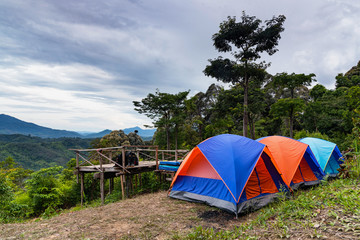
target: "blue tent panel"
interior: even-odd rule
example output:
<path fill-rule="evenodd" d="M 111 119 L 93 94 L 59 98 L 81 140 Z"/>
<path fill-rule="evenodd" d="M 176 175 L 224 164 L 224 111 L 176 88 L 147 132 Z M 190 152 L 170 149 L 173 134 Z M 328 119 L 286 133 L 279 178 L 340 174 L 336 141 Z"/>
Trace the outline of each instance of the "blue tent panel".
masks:
<path fill-rule="evenodd" d="M 299 141 L 309 145 L 317 160 L 321 168 L 324 172 L 326 174 L 337 174 L 338 172 L 339 164 L 342 164 L 342 159 L 341 161 L 342 156 L 340 151 L 336 144 L 325 140 L 316 138 L 307 137 L 299 140 Z"/>
<path fill-rule="evenodd" d="M 265 145 L 248 138 L 230 134 L 223 134 L 209 139 L 203 142 L 198 145 L 199 148 L 210 163 L 221 177 L 237 201 L 238 201 L 247 181 L 253 170 L 265 146 Z"/>

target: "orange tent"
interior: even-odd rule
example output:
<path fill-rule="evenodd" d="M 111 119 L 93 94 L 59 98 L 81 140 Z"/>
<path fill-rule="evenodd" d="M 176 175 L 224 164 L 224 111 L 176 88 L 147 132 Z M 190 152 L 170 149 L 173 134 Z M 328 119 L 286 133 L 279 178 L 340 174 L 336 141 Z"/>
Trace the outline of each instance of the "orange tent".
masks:
<path fill-rule="evenodd" d="M 271 137 L 266 137 L 256 140 L 264 144 L 269 148 L 271 154 L 275 161 L 281 173 L 285 183 L 290 187 L 294 189 L 298 188 L 302 185 L 313 185 L 318 183 L 323 178 L 324 174 L 309 146 L 309 145 L 303 143 L 293 139 L 285 137 L 279 136 L 269 136 Z"/>

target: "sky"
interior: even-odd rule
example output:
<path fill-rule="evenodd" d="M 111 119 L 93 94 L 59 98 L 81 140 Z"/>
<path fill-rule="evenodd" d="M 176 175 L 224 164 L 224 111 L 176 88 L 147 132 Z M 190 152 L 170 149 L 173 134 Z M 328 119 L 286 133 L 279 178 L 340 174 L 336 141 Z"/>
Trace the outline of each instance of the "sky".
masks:
<path fill-rule="evenodd" d="M 202 73 L 209 60 L 222 55 L 214 48 L 211 36 L 219 31 L 219 24 L 230 16 L 241 17 L 243 11 L 264 21 L 281 14 L 286 16 L 285 30 L 281 35 L 277 52 L 271 56 L 264 54 L 261 60 L 272 63 L 267 71 L 272 74 L 283 72 L 292 73 L 316 73 L 317 82 L 329 89 L 334 88 L 336 75 L 347 71 L 360 60 L 360 1 L 348 0 L 226 0 L 222 1 L 208 0 L 126 0 L 108 0 L 104 1 L 84 0 L 0 0 L 0 112 L 42 126 L 65 130 L 97 132 L 106 129 L 120 129 L 151 124 L 151 120 L 135 111 L 132 102 L 141 100 L 158 89 L 162 92 L 174 93 L 190 90 L 190 95 L 205 91 L 213 83 L 220 83 Z"/>

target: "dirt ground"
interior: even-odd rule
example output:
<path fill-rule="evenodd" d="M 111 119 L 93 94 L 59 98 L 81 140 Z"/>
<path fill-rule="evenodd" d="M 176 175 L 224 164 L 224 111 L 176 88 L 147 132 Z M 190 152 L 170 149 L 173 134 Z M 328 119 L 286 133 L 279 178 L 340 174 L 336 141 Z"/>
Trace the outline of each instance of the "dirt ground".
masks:
<path fill-rule="evenodd" d="M 6 224 L 0 225 L 0 239 L 42 239 L 46 240 L 51 239 L 158 239 L 168 239 L 172 236 L 182 236 L 190 232 L 192 228 L 200 225 L 204 227 L 212 227 L 216 229 L 232 229 L 233 226 L 238 224 L 251 218 L 251 214 L 243 217 L 240 219 L 235 219 L 235 215 L 220 211 L 202 204 L 191 203 L 183 201 L 168 198 L 166 191 L 162 192 L 147 194 L 99 207 L 89 208 L 78 211 L 63 213 L 50 219 L 40 219 L 29 221 L 24 223 Z"/>
<path fill-rule="evenodd" d="M 255 219 L 259 211 L 241 216 L 237 219 L 233 215 L 205 205 L 167 198 L 167 192 L 161 192 L 141 195 L 133 198 L 99 207 L 85 208 L 78 211 L 69 211 L 48 219 L 35 219 L 24 223 L 0 224 L 0 240 L 21 239 L 59 239 L 63 240 L 72 239 L 94 240 L 101 239 L 175 239 L 188 234 L 196 227 L 211 228 L 215 231 L 222 230 L 233 230 L 237 226 Z M 360 216 L 345 215 L 338 211 L 339 219 L 332 220 L 326 209 L 319 211 L 316 217 L 307 220 L 312 222 L 312 228 L 302 228 L 298 223 L 289 228 L 286 234 L 271 226 L 274 219 L 268 219 L 267 224 L 271 227 L 264 229 L 260 226 L 252 228 L 249 233 L 259 239 L 326 239 L 330 240 L 341 239 L 360 239 Z"/>

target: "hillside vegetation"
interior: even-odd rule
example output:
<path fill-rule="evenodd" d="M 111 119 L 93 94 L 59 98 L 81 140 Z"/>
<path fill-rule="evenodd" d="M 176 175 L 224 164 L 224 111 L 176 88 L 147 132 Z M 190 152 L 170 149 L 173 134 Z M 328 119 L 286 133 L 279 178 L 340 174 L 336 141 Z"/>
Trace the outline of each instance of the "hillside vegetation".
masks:
<path fill-rule="evenodd" d="M 20 223 L 4 224 L 0 225 L 0 239 L 113 239 L 241 239 L 360 239 L 360 193 L 359 180 L 351 179 L 339 179 L 331 182 L 325 182 L 320 186 L 311 189 L 298 191 L 292 197 L 273 204 L 258 211 L 241 216 L 237 220 L 234 215 L 205 205 L 187 202 L 168 198 L 165 191 L 137 196 L 133 198 L 102 206 L 89 206 L 85 208 L 77 207 L 50 218 L 45 217 L 37 220 Z"/>
<path fill-rule="evenodd" d="M 27 136 L 18 134 L 13 135 L 0 135 L 0 160 L 4 160 L 8 157 L 14 158 L 17 163 L 24 168 L 34 170 L 39 170 L 39 169 L 57 165 L 64 166 L 70 159 L 75 157 L 74 152 L 68 149 L 89 148 L 92 139 L 71 138 L 57 138 L 45 139 L 38 137 Z"/>

